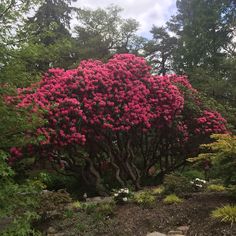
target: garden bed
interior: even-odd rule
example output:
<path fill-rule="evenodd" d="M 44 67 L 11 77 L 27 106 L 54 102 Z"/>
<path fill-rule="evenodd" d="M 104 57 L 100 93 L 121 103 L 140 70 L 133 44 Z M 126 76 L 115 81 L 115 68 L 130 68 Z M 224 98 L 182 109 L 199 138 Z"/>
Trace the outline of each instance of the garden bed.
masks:
<path fill-rule="evenodd" d="M 54 233 L 65 236 L 81 235 L 88 236 L 99 235 L 116 236 L 146 236 L 147 233 L 156 231 L 166 233 L 180 226 L 188 226 L 189 228 L 187 235 L 192 236 L 229 236 L 236 235 L 236 225 L 232 225 L 213 220 L 210 215 L 213 210 L 226 204 L 235 204 L 234 200 L 229 198 L 226 193 L 198 193 L 187 196 L 189 197 L 179 204 L 165 205 L 159 196 L 153 207 L 147 208 L 132 203 L 128 203 L 117 207 L 113 210 L 113 214 L 103 217 L 97 214 L 93 214 L 93 209 L 88 213 L 81 211 L 67 211 L 62 217 L 45 222 L 40 225 L 39 228 L 44 231 L 44 235 L 54 235 Z"/>

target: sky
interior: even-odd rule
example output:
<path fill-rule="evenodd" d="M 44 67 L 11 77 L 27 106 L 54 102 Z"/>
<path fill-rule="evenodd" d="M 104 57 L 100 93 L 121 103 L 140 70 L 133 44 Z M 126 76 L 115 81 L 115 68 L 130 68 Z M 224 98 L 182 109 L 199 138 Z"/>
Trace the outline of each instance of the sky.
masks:
<path fill-rule="evenodd" d="M 150 38 L 151 36 L 149 31 L 150 31 L 153 25 L 160 26 L 164 25 L 166 21 L 170 19 L 170 17 L 176 13 L 176 0 L 79 0 L 75 5 L 82 8 L 90 8 L 95 9 L 99 7 L 104 8 L 112 4 L 123 8 L 122 17 L 127 18 L 133 18 L 137 20 L 140 24 L 140 28 L 139 29 L 138 34 L 145 37 Z"/>

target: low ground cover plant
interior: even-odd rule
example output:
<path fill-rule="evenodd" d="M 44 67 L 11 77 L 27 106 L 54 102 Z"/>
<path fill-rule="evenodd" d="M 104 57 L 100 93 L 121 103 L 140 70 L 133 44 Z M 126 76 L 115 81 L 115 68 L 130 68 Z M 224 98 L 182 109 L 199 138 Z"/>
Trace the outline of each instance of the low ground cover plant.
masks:
<path fill-rule="evenodd" d="M 153 195 L 159 195 L 163 193 L 164 191 L 164 187 L 162 186 L 159 187 L 153 188 L 152 187 L 151 191 Z"/>
<path fill-rule="evenodd" d="M 207 186 L 207 190 L 215 192 L 222 192 L 226 190 L 226 188 L 222 185 L 216 184 L 212 184 Z"/>
<path fill-rule="evenodd" d="M 196 178 L 193 180 L 189 182 L 192 184 L 194 191 L 201 191 L 205 190 L 207 185 L 207 181 L 203 179 L 197 178 Z"/>
<path fill-rule="evenodd" d="M 133 193 L 127 188 L 122 188 L 118 190 L 115 190 L 113 196 L 114 200 L 117 204 L 121 204 L 126 203 L 131 200 L 132 196 L 133 198 Z"/>
<path fill-rule="evenodd" d="M 214 218 L 223 222 L 229 223 L 233 224 L 236 223 L 236 206 L 234 205 L 225 205 L 225 206 L 217 208 L 217 209 L 212 212 L 211 216 Z"/>
<path fill-rule="evenodd" d="M 194 191 L 194 187 L 192 183 L 185 177 L 179 174 L 175 173 L 173 173 L 165 176 L 163 185 L 164 187 L 164 193 L 167 194 L 172 194 L 174 193 L 181 196 L 182 195 L 190 193 Z"/>
<path fill-rule="evenodd" d="M 156 197 L 154 196 L 152 191 L 150 190 L 146 190 L 142 191 L 135 193 L 133 197 L 133 201 L 139 205 L 146 207 L 150 207 L 154 205 L 156 200 Z"/>
<path fill-rule="evenodd" d="M 174 194 L 169 194 L 171 195 L 167 195 L 163 200 L 164 203 L 167 204 L 176 204 L 181 203 L 184 201 L 176 195 Z"/>

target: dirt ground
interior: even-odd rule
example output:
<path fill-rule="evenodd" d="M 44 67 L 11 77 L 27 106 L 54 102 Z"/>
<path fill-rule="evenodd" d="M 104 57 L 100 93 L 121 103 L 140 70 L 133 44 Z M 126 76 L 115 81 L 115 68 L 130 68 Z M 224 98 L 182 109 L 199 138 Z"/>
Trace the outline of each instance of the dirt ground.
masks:
<path fill-rule="evenodd" d="M 162 198 L 157 198 L 156 204 L 151 208 L 146 208 L 130 203 L 116 207 L 112 216 L 103 218 L 93 217 L 84 212 L 71 213 L 61 218 L 45 222 L 40 228 L 45 230 L 52 226 L 59 235 L 68 236 L 99 236 L 145 236 L 149 232 L 157 231 L 162 233 L 166 233 L 171 230 L 175 230 L 178 226 L 189 226 L 189 229 L 187 233 L 188 236 L 236 236 L 236 225 L 232 225 L 216 221 L 210 217 L 211 211 L 226 204 L 236 204 L 234 200 L 229 198 L 225 193 L 196 193 L 191 195 L 180 204 L 168 205 L 163 204 Z M 45 235 L 48 235 L 45 231 Z"/>

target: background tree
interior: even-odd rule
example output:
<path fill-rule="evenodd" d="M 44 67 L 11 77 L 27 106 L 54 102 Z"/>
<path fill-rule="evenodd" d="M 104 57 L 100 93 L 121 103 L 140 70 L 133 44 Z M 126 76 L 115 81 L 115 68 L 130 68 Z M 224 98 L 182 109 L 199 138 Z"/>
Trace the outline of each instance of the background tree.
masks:
<path fill-rule="evenodd" d="M 18 86 L 24 87 L 24 84 L 35 82 L 43 72 L 45 72 L 50 66 L 58 66 L 69 67 L 73 62 L 73 40 L 70 33 L 70 22 L 72 15 L 72 11 L 76 10 L 70 6 L 71 1 L 58 0 L 46 0 L 48 1 L 39 2 L 35 5 L 30 6 L 35 8 L 30 8 L 33 13 L 29 14 L 28 10 L 21 13 L 23 14 L 22 20 L 18 19 L 20 21 L 20 25 L 14 35 L 14 40 L 8 41 L 7 50 L 9 51 L 5 53 L 5 61 L 2 65 L 0 78 L 3 82 L 14 83 Z M 9 30 L 14 32 L 14 26 Z"/>
<path fill-rule="evenodd" d="M 136 34 L 139 24 L 136 20 L 132 19 L 124 19 L 119 15 L 122 9 L 116 6 L 110 6 L 109 8 L 103 9 L 92 10 L 88 9 L 78 9 L 78 24 L 75 28 L 77 44 L 78 52 L 78 61 L 89 58 L 106 59 L 116 52 L 124 53 L 129 52 L 137 52 L 142 46 L 143 38 L 137 36 Z"/>
<path fill-rule="evenodd" d="M 235 94 L 231 88 L 232 84 L 231 83 L 234 78 L 229 75 L 224 65 L 224 60 L 229 57 L 232 57 L 233 53 L 229 53 L 229 47 L 233 49 L 232 45 L 235 29 L 235 19 L 236 5 L 235 1 L 225 0 L 199 0 L 178 0 L 177 5 L 178 13 L 168 23 L 168 28 L 175 33 L 178 39 L 178 46 L 174 54 L 174 68 L 177 73 L 186 73 L 189 77 L 194 86 L 207 93 L 220 101 L 235 104 Z"/>
<path fill-rule="evenodd" d="M 152 40 L 149 40 L 145 47 L 144 46 L 145 54 L 150 61 L 153 67 L 153 70 L 157 72 L 159 74 L 165 75 L 168 71 L 172 70 L 172 68 L 173 52 L 177 45 L 177 41 L 176 37 L 171 37 L 169 33 L 166 28 L 153 26 L 151 31 L 152 35 Z"/>

